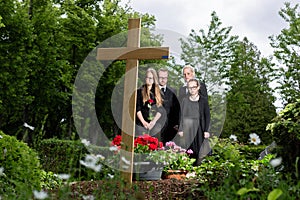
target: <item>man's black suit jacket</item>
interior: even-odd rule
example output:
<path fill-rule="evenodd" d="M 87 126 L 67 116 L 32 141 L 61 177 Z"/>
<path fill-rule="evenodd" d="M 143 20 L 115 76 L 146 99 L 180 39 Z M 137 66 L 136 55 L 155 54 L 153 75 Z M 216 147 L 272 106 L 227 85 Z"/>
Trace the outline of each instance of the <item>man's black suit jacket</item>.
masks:
<path fill-rule="evenodd" d="M 177 132 L 173 127 L 177 125 L 179 125 L 180 105 L 178 99 L 176 95 L 176 90 L 168 86 L 167 85 L 165 92 L 162 92 L 162 96 L 164 100 L 163 105 L 166 111 L 167 119 L 162 131 L 163 142 L 167 142 L 172 140 L 175 136 Z"/>

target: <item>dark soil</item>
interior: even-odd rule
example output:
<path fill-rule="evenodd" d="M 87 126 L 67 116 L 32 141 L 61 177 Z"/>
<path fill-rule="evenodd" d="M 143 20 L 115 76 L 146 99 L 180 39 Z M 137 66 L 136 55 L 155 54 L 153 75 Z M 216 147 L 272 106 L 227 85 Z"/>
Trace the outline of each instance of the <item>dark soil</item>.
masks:
<path fill-rule="evenodd" d="M 71 193 L 70 196 L 71 199 L 82 199 L 81 195 L 86 195 L 103 196 L 106 192 L 111 195 L 113 194 L 114 199 L 142 199 L 151 200 L 149 199 L 158 200 L 170 199 L 174 200 L 178 199 L 205 200 L 207 199 L 200 190 L 196 189 L 200 187 L 196 180 L 189 180 L 165 179 L 155 181 L 133 181 L 132 186 L 130 187 L 126 187 L 119 182 L 106 181 L 87 181 L 72 183 L 70 186 Z"/>

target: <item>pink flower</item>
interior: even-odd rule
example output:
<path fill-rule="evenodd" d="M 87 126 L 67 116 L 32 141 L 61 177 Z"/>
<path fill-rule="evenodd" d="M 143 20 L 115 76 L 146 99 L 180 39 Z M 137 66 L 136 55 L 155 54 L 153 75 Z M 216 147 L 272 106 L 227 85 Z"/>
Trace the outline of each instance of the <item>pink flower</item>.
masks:
<path fill-rule="evenodd" d="M 190 149 L 188 149 L 187 152 L 187 154 L 193 154 L 193 151 Z"/>
<path fill-rule="evenodd" d="M 171 147 L 176 145 L 175 142 L 169 141 L 170 142 L 166 142 L 166 146 Z"/>

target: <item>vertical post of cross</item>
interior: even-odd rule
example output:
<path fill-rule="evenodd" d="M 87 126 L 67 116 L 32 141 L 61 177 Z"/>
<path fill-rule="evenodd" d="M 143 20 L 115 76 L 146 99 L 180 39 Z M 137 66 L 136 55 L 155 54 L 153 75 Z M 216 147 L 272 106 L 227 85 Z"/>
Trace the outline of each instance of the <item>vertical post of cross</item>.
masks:
<path fill-rule="evenodd" d="M 122 124 L 122 143 L 123 141 L 122 147 L 121 156 L 125 159 L 130 162 L 129 168 L 125 172 L 121 162 L 122 169 L 121 173 L 123 178 L 125 182 L 130 184 L 132 183 L 134 147 L 135 124 L 136 118 L 136 94 L 138 71 L 138 66 L 139 62 L 138 59 L 127 59 L 126 66 L 126 72 L 124 82 L 124 96 L 123 101 Z M 129 19 L 128 26 L 128 32 L 127 47 L 140 47 L 140 33 L 141 19 Z M 130 117 L 128 119 L 128 112 Z M 127 133 L 123 131 L 130 131 Z"/>
<path fill-rule="evenodd" d="M 138 70 L 139 60 L 156 59 L 169 59 L 169 47 L 140 47 L 140 39 L 141 23 L 141 19 L 129 19 L 128 26 L 128 30 L 127 47 L 113 48 L 97 48 L 97 60 L 126 60 L 126 69 L 124 83 L 123 109 L 122 112 L 122 134 L 121 159 L 120 165 L 122 177 L 127 184 L 127 186 L 132 184 L 133 168 L 134 144 L 135 131 L 136 111 L 136 95 L 138 75 Z"/>

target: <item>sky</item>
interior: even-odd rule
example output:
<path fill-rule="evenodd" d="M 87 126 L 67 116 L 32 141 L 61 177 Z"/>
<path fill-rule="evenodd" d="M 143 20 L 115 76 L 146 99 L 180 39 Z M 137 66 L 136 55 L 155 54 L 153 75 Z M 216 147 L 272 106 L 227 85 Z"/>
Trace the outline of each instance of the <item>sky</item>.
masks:
<path fill-rule="evenodd" d="M 284 2 L 290 2 L 293 6 L 300 1 L 298 0 L 131 0 L 129 3 L 133 10 L 141 13 L 147 13 L 155 16 L 156 20 L 156 28 L 161 29 L 165 29 L 177 32 L 187 37 L 193 28 L 198 34 L 200 29 L 207 30 L 211 20 L 211 14 L 214 10 L 222 23 L 221 27 L 232 27 L 231 35 L 238 35 L 241 41 L 245 36 L 258 47 L 264 57 L 272 54 L 272 51 L 268 37 L 272 35 L 278 35 L 283 28 L 287 28 L 288 24 L 280 17 L 278 13 L 282 7 L 284 9 Z M 122 0 L 122 3 L 126 3 L 129 0 Z"/>

